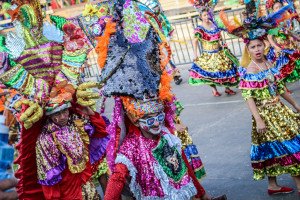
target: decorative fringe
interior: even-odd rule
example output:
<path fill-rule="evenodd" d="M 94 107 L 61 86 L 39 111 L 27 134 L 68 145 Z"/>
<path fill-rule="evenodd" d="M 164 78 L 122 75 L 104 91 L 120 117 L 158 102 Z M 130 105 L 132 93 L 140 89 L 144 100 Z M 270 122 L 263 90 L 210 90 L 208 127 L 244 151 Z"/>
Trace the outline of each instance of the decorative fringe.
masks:
<path fill-rule="evenodd" d="M 169 92 L 171 92 L 171 83 L 172 77 L 167 74 L 166 70 L 164 70 L 162 75 L 161 78 L 159 93 L 159 96 L 161 100 L 171 102 L 172 100 L 173 95 Z"/>
<path fill-rule="evenodd" d="M 160 56 L 161 65 L 161 69 L 163 72 L 165 68 L 170 61 L 171 59 L 172 52 L 170 46 L 166 45 L 168 44 L 166 43 L 162 42 L 164 43 L 159 44 Z M 163 52 L 164 46 L 167 51 L 168 53 L 168 55 L 164 55 L 166 54 Z"/>
<path fill-rule="evenodd" d="M 98 57 L 97 61 L 100 67 L 100 69 L 102 69 L 104 68 L 107 56 L 107 52 L 108 50 L 107 48 L 109 44 L 109 40 L 112 34 L 116 32 L 115 26 L 116 28 L 116 23 L 112 23 L 112 20 L 110 20 L 106 25 L 105 30 L 103 36 L 100 37 L 96 37 L 96 38 L 98 41 L 98 43 L 95 49 L 95 51 L 99 54 Z"/>

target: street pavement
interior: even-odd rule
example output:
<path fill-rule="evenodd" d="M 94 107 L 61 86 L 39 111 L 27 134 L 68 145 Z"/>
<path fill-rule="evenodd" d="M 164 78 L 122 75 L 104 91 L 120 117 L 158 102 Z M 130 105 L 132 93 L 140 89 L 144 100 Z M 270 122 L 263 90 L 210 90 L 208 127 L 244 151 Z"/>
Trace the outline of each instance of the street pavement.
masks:
<path fill-rule="evenodd" d="M 181 71 L 183 82 L 178 86 L 172 83 L 172 89 L 185 108 L 181 115 L 181 120 L 189 129 L 189 133 L 198 149 L 199 153 L 204 165 L 207 175 L 200 183 L 209 194 L 215 196 L 226 194 L 229 200 L 290 200 L 299 199 L 297 189 L 295 184 L 289 175 L 282 175 L 278 177 L 278 183 L 283 186 L 295 188 L 295 192 L 290 194 L 269 196 L 267 193 L 267 180 L 257 181 L 253 181 L 250 159 L 251 131 L 251 114 L 238 89 L 234 88 L 237 93 L 236 95 L 230 96 L 224 93 L 225 88 L 218 87 L 219 92 L 223 95 L 220 97 L 214 97 L 209 86 L 205 85 L 195 86 L 188 85 L 188 78 L 190 65 L 178 66 Z M 300 104 L 300 82 L 287 85 L 296 101 Z M 106 104 L 106 110 L 105 115 L 111 118 L 112 110 L 114 103 L 110 98 Z"/>

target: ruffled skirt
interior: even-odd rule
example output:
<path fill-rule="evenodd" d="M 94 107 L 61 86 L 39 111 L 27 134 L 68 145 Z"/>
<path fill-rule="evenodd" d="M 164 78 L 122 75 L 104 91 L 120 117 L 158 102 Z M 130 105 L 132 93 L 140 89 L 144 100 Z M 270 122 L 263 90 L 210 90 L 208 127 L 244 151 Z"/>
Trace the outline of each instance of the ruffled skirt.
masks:
<path fill-rule="evenodd" d="M 252 139 L 251 152 L 251 161 L 255 180 L 261 180 L 265 178 L 265 176 L 275 177 L 281 174 L 289 174 L 293 176 L 297 176 L 300 175 L 300 135 L 299 137 L 300 129 L 300 114 L 296 113 L 290 108 L 280 102 L 274 105 L 258 108 L 259 113 L 266 125 L 267 131 L 264 135 L 257 132 L 257 128 L 255 120 L 253 119 Z"/>
<path fill-rule="evenodd" d="M 239 84 L 239 77 L 237 71 L 237 67 L 229 57 L 221 50 L 215 53 L 209 53 L 203 52 L 201 56 L 194 63 L 190 71 L 189 84 L 193 85 L 206 84 L 214 86 L 235 87 Z"/>
<path fill-rule="evenodd" d="M 181 141 L 182 147 L 189 163 L 193 170 L 195 175 L 198 180 L 199 181 L 206 176 L 206 173 L 201 159 L 198 153 L 198 151 L 196 145 L 193 144 L 192 140 L 189 135 L 187 131 L 181 132 L 175 131 L 175 135 L 179 138 L 180 138 L 182 142 Z"/>
<path fill-rule="evenodd" d="M 276 63 L 276 68 L 278 68 L 284 79 L 282 80 L 285 82 L 294 82 L 300 78 L 300 52 L 289 49 L 284 49 L 282 50 L 282 54 L 278 57 L 276 57 L 275 50 L 272 46 L 267 55 L 267 60 L 272 63 Z"/>

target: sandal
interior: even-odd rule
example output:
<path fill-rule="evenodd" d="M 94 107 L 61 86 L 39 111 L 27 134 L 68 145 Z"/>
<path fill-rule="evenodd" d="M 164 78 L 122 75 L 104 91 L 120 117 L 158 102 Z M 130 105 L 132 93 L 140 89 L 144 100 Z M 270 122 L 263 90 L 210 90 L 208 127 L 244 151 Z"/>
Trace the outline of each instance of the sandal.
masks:
<path fill-rule="evenodd" d="M 221 94 L 220 93 L 216 91 L 217 92 L 212 91 L 213 95 L 217 97 L 221 96 Z"/>
<path fill-rule="evenodd" d="M 228 89 L 230 90 L 225 90 L 225 93 L 229 95 L 235 95 L 237 93 L 235 91 Z"/>

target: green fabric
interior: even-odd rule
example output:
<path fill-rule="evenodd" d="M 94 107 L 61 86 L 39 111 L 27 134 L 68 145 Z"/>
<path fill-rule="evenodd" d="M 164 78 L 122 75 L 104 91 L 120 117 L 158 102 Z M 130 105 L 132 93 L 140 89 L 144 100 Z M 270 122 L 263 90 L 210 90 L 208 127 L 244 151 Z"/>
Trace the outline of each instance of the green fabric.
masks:
<path fill-rule="evenodd" d="M 170 178 L 176 182 L 178 182 L 187 172 L 187 166 L 186 166 L 184 161 L 180 154 L 174 146 L 172 147 L 170 147 L 167 141 L 161 133 L 161 138 L 159 143 L 152 151 L 154 157 L 161 166 L 163 169 L 163 170 L 167 175 Z M 176 155 L 179 156 L 180 160 L 179 158 L 178 162 L 181 163 L 182 168 L 180 172 L 176 174 L 166 165 L 167 161 L 163 158 L 164 146 L 168 146 L 174 150 Z"/>
<path fill-rule="evenodd" d="M 292 73 L 283 79 L 283 82 L 294 82 L 298 80 L 299 80 L 300 76 L 300 59 L 299 59 L 297 60 L 296 60 L 294 64 L 295 64 L 295 68 Z"/>
<path fill-rule="evenodd" d="M 108 165 L 105 157 L 103 161 L 98 167 L 98 171 L 93 175 L 92 176 L 93 179 L 98 179 L 101 175 L 106 174 L 107 174 L 108 170 Z"/>
<path fill-rule="evenodd" d="M 220 84 L 215 82 L 202 79 L 199 79 L 189 78 L 189 84 L 194 85 L 206 84 L 211 86 L 213 87 L 217 86 L 228 87 L 237 87 L 239 83 L 239 81 L 238 81 L 234 83 L 228 82 Z"/>
<path fill-rule="evenodd" d="M 265 175 L 271 177 L 275 177 L 282 174 L 289 174 L 292 176 L 299 176 L 300 174 L 300 165 L 284 166 L 279 165 L 281 164 L 277 164 L 269 168 L 260 170 L 253 169 L 253 174 L 254 180 L 263 180 L 265 177 Z"/>
<path fill-rule="evenodd" d="M 68 21 L 64 18 L 59 16 L 50 15 L 51 22 L 52 20 L 56 25 L 56 27 L 60 29 L 62 32 L 62 29 L 63 25 Z"/>
<path fill-rule="evenodd" d="M 176 108 L 175 112 L 177 116 L 180 116 L 181 112 L 184 108 L 180 101 L 176 100 L 178 101 L 175 101 L 174 103 L 176 107 Z"/>
<path fill-rule="evenodd" d="M 25 70 L 23 66 L 12 79 L 6 83 L 2 83 L 4 84 L 8 87 L 12 87 L 15 83 L 16 85 L 16 82 L 20 79 L 22 75 Z"/>
<path fill-rule="evenodd" d="M 195 171 L 194 172 L 194 173 L 198 181 L 199 181 L 206 176 L 206 173 L 204 168 L 199 169 L 201 170 Z"/>
<path fill-rule="evenodd" d="M 226 56 L 229 57 L 236 66 L 240 66 L 239 60 L 232 54 L 228 48 L 224 48 L 224 50 L 223 50 Z"/>
<path fill-rule="evenodd" d="M 69 56 L 63 55 L 63 56 L 62 58 L 68 61 L 69 61 L 77 63 L 83 63 L 85 60 L 87 56 L 88 55 L 84 54 L 83 55 L 72 57 L 74 56 Z"/>
<path fill-rule="evenodd" d="M 267 88 L 259 89 L 252 89 L 254 88 L 246 89 L 242 89 L 242 95 L 245 101 L 246 101 L 251 98 L 256 99 L 267 99 L 271 98 L 271 97 L 268 86 Z M 278 95 L 279 95 L 283 94 L 286 90 L 283 82 L 282 81 L 278 81 L 280 82 L 277 82 L 277 91 Z"/>

